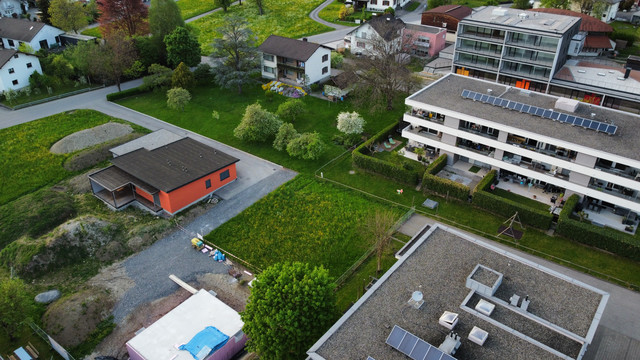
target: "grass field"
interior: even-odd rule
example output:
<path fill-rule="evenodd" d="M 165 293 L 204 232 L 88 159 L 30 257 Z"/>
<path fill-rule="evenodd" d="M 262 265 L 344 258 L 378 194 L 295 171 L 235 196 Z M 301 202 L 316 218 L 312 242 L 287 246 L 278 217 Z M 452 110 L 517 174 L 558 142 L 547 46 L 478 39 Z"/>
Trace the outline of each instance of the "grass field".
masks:
<path fill-rule="evenodd" d="M 343 5 L 344 6 L 343 2 L 335 0 L 319 12 L 318 16 L 322 19 L 329 22 L 341 25 L 352 26 L 360 26 L 354 22 L 342 21 L 339 20 L 339 12 Z M 374 14 L 371 12 L 366 12 L 366 14 Z M 355 16 L 361 15 L 359 13 L 352 16 Z"/>
<path fill-rule="evenodd" d="M 322 265 L 329 270 L 332 277 L 337 278 L 370 248 L 373 244 L 372 240 L 363 235 L 362 225 L 368 216 L 372 216 L 376 210 L 386 210 L 393 211 L 399 219 L 403 211 L 382 203 L 375 202 L 349 190 L 322 183 L 308 176 L 302 175 L 282 186 L 231 220 L 222 225 L 206 236 L 206 240 L 262 269 L 276 262 L 291 261 L 307 262 L 315 266 Z"/>
<path fill-rule="evenodd" d="M 292 158 L 284 151 L 280 152 L 274 149 L 271 141 L 264 143 L 253 143 L 243 142 L 233 136 L 233 130 L 238 124 L 244 113 L 246 106 L 258 100 L 267 110 L 275 112 L 279 104 L 288 98 L 276 94 L 271 102 L 267 101 L 261 88 L 257 85 L 246 88 L 240 96 L 237 92 L 210 86 L 204 86 L 193 89 L 192 99 L 183 112 L 168 109 L 165 104 L 166 98 L 163 92 L 147 93 L 120 100 L 117 103 L 204 135 L 300 172 L 310 174 L 323 164 L 347 150 L 332 143 L 332 136 L 340 134 L 336 127 L 336 115 L 342 111 L 358 111 L 366 120 L 365 132 L 373 134 L 397 119 L 402 115 L 403 107 L 399 101 L 396 105 L 396 110 L 390 112 L 384 111 L 371 114 L 364 108 L 357 108 L 348 102 L 340 103 L 332 103 L 309 96 L 303 98 L 307 111 L 294 125 L 298 132 L 318 131 L 328 148 L 318 161 L 312 161 Z M 211 114 L 214 109 L 219 112 L 220 120 L 213 120 Z"/>
<path fill-rule="evenodd" d="M 177 0 L 176 3 L 181 13 L 182 18 L 186 20 L 190 18 L 218 8 L 218 6 L 216 6 L 214 1 L 190 0 Z"/>
<path fill-rule="evenodd" d="M 308 15 L 315 8 L 323 2 L 323 0 L 263 0 L 264 15 L 259 15 L 257 7 L 254 2 L 247 1 L 241 6 L 231 6 L 227 13 L 218 12 L 189 23 L 199 29 L 199 40 L 204 54 L 209 54 L 212 50 L 210 43 L 218 36 L 216 31 L 224 22 L 226 17 L 233 14 L 237 15 L 247 20 L 251 29 L 257 37 L 257 44 L 260 44 L 271 34 L 294 38 L 298 38 L 331 31 L 331 28 L 313 21 Z"/>
<path fill-rule="evenodd" d="M 547 211 L 549 210 L 549 205 L 540 202 L 521 195 L 498 188 L 496 188 L 491 192 L 496 195 L 513 201 L 538 210 Z"/>
<path fill-rule="evenodd" d="M 3 169 L 0 173 L 0 205 L 4 204 L 25 194 L 55 183 L 76 173 L 65 170 L 62 165 L 72 154 L 52 154 L 49 150 L 54 143 L 66 136 L 78 131 L 100 125 L 112 121 L 122 121 L 98 112 L 90 110 L 78 110 L 51 116 L 21 125 L 0 130 L 0 163 Z"/>
<path fill-rule="evenodd" d="M 637 27 L 630 23 L 618 21 L 615 21 L 610 24 L 614 29 L 614 32 L 622 33 L 628 35 L 635 37 L 635 41 L 633 45 L 624 49 L 619 49 L 619 57 L 624 59 L 630 55 L 636 55 L 640 54 L 640 33 Z"/>
<path fill-rule="evenodd" d="M 94 28 L 90 28 L 85 30 L 81 32 L 81 34 L 89 36 L 93 36 L 99 38 L 103 37 L 102 36 L 102 34 L 100 30 L 100 27 L 96 27 Z"/>
<path fill-rule="evenodd" d="M 410 2 L 405 8 L 406 11 L 413 11 L 419 7 L 421 5 L 420 2 L 414 1 Z"/>

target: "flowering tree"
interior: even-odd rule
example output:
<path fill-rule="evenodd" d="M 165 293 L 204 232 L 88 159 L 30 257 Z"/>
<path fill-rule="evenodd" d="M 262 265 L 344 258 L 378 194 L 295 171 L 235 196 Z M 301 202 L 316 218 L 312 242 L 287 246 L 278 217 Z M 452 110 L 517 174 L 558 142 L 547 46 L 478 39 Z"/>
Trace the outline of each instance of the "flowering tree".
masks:
<path fill-rule="evenodd" d="M 338 114 L 337 121 L 337 126 L 338 130 L 346 134 L 359 134 L 363 132 L 366 121 L 356 112 L 342 112 Z"/>
<path fill-rule="evenodd" d="M 98 7 L 101 14 L 99 20 L 104 34 L 109 34 L 115 31 L 123 31 L 129 37 L 146 34 L 148 30 L 147 18 L 148 12 L 147 7 L 139 0 L 102 0 L 98 2 Z"/>

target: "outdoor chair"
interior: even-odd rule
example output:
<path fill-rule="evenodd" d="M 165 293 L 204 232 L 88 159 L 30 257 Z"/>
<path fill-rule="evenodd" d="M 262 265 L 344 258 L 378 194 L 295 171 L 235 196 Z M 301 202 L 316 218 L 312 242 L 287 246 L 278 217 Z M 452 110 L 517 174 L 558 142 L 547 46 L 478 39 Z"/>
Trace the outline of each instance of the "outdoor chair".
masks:
<path fill-rule="evenodd" d="M 395 145 L 396 143 L 391 136 L 390 138 L 389 136 L 389 140 L 388 140 L 390 144 Z"/>
<path fill-rule="evenodd" d="M 388 149 L 392 148 L 390 147 L 392 146 L 386 143 L 388 142 L 385 142 L 383 143 L 385 148 Z"/>

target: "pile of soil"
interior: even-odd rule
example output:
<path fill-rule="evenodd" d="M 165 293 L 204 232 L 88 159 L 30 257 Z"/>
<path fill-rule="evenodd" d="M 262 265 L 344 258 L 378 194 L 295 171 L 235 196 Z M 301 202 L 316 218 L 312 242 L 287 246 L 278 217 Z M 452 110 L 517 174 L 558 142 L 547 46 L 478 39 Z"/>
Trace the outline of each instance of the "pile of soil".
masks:
<path fill-rule="evenodd" d="M 70 153 L 97 145 L 120 137 L 132 133 L 133 129 L 129 125 L 112 122 L 111 122 L 88 129 L 82 130 L 67 136 L 57 142 L 50 148 L 50 152 L 57 154 L 63 154 Z"/>

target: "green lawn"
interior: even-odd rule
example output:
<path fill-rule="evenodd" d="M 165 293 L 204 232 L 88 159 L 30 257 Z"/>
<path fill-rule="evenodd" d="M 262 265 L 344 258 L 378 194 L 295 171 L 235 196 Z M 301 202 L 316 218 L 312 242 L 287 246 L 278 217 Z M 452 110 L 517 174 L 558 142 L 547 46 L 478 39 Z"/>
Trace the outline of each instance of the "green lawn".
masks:
<path fill-rule="evenodd" d="M 271 141 L 264 143 L 253 143 L 243 142 L 233 136 L 233 129 L 238 125 L 247 105 L 252 104 L 258 99 L 263 106 L 270 111 L 276 111 L 279 104 L 289 98 L 276 94 L 271 102 L 267 101 L 259 85 L 246 88 L 242 94 L 213 86 L 203 86 L 192 89 L 192 99 L 183 112 L 169 109 L 165 106 L 166 98 L 164 92 L 155 92 L 138 95 L 117 101 L 120 104 L 206 136 L 251 153 L 302 173 L 312 174 L 317 168 L 345 151 L 344 147 L 333 144 L 332 137 L 340 133 L 336 127 L 336 115 L 342 111 L 358 111 L 368 121 L 364 130 L 372 135 L 401 116 L 403 108 L 399 101 L 396 106 L 397 110 L 390 112 L 383 111 L 370 114 L 366 108 L 357 108 L 348 102 L 340 103 L 333 103 L 310 96 L 302 97 L 308 112 L 293 124 L 298 132 L 318 131 L 328 148 L 318 161 L 312 161 L 292 158 L 284 151 L 280 152 L 274 149 Z M 220 120 L 213 120 L 211 114 L 214 109 L 219 112 Z"/>
<path fill-rule="evenodd" d="M 413 11 L 418 8 L 421 4 L 420 3 L 416 1 L 411 1 L 405 8 L 406 11 Z"/>
<path fill-rule="evenodd" d="M 633 45 L 624 49 L 617 49 L 619 52 L 619 58 L 624 59 L 630 55 L 636 55 L 640 54 L 640 33 L 637 27 L 630 23 L 618 21 L 615 21 L 610 24 L 614 29 L 614 32 L 622 33 L 631 36 L 635 37 L 635 41 Z"/>
<path fill-rule="evenodd" d="M 491 192 L 496 195 L 513 201 L 524 205 L 533 208 L 544 211 L 548 211 L 550 206 L 546 204 L 540 202 L 521 195 L 498 188 L 496 188 Z"/>
<path fill-rule="evenodd" d="M 322 19 L 329 22 L 341 25 L 352 26 L 360 26 L 354 22 L 348 21 L 339 21 L 339 12 L 342 7 L 344 3 L 337 0 L 334 0 L 331 4 L 326 7 L 319 12 L 318 16 Z M 365 16 L 371 15 L 375 13 L 366 11 Z M 361 15 L 360 11 L 359 13 L 352 14 L 352 16 L 356 16 Z"/>
<path fill-rule="evenodd" d="M 190 18 L 218 8 L 215 4 L 215 2 L 210 0 L 209 1 L 195 0 L 177 0 L 176 3 L 181 12 L 182 18 L 186 20 Z"/>
<path fill-rule="evenodd" d="M 54 143 L 66 136 L 75 132 L 113 121 L 123 121 L 92 110 L 78 110 L 59 114 L 5 129 L 0 130 L 0 163 L 3 169 L 0 173 L 0 205 L 4 204 L 25 194 L 55 183 L 76 173 L 65 170 L 62 165 L 71 154 L 52 154 L 49 150 Z"/>
<path fill-rule="evenodd" d="M 72 83 L 68 84 L 63 84 L 58 87 L 52 89 L 52 93 L 50 95 L 47 91 L 43 91 L 39 94 L 32 93 L 30 96 L 23 95 L 11 101 L 10 103 L 5 100 L 2 101 L 2 105 L 3 104 L 10 107 L 14 107 L 18 105 L 24 104 L 48 98 L 63 95 L 72 92 L 80 90 L 89 88 L 91 86 L 88 84 L 77 84 Z"/>
<path fill-rule="evenodd" d="M 231 6 L 227 13 L 218 12 L 189 23 L 199 29 L 199 40 L 204 54 L 209 54 L 212 50 L 211 43 L 214 38 L 218 37 L 216 29 L 222 25 L 226 17 L 232 14 L 237 15 L 247 20 L 251 29 L 257 37 L 257 44 L 260 44 L 271 34 L 294 38 L 308 36 L 333 30 L 332 28 L 325 26 L 314 21 L 308 16 L 311 11 L 323 2 L 323 0 L 263 0 L 264 15 L 260 16 L 254 1 L 245 1 L 242 6 Z"/>
<path fill-rule="evenodd" d="M 102 36 L 102 34 L 100 30 L 100 27 L 93 27 L 95 28 L 90 28 L 85 30 L 81 32 L 81 34 L 89 36 L 93 36 L 97 38 L 101 38 Z"/>
<path fill-rule="evenodd" d="M 373 245 L 373 241 L 363 235 L 362 225 L 377 209 L 394 211 L 399 219 L 403 211 L 388 205 L 373 201 L 346 189 L 323 183 L 309 176 L 300 175 L 295 179 L 285 184 L 206 236 L 206 240 L 262 269 L 276 262 L 289 261 L 307 262 L 315 266 L 322 265 L 329 270 L 332 277 L 337 278 L 345 271 Z"/>

